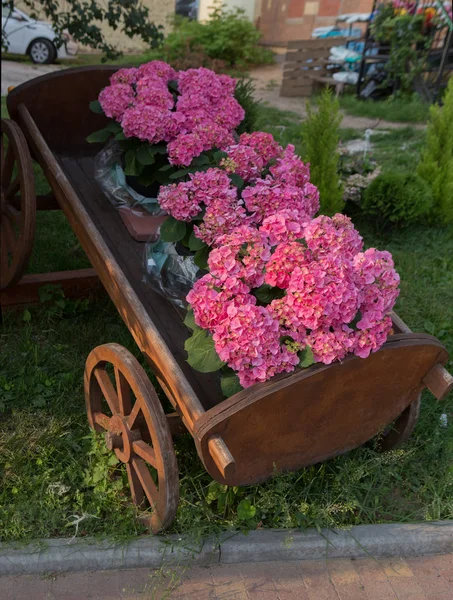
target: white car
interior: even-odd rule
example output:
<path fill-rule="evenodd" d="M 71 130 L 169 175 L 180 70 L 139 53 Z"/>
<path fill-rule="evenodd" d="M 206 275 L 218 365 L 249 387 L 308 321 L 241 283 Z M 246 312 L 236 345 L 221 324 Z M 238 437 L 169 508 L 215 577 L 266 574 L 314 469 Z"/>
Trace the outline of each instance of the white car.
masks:
<path fill-rule="evenodd" d="M 78 49 L 78 45 L 68 33 L 63 33 L 65 42 L 58 47 L 55 42 L 57 35 L 49 23 L 32 19 L 24 13 L 16 8 L 11 11 L 8 6 L 2 6 L 2 46 L 7 48 L 7 53 L 28 55 L 35 64 L 52 64 L 57 59 L 66 59 L 74 57 Z"/>

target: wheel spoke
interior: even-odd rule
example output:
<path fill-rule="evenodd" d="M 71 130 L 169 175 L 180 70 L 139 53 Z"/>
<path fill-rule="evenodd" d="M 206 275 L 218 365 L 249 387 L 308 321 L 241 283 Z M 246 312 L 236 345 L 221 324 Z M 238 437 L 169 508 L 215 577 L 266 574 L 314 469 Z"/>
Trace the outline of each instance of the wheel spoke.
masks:
<path fill-rule="evenodd" d="M 11 182 L 5 194 L 7 198 L 14 197 L 19 190 L 20 188 L 20 181 L 19 176 L 16 176 L 16 177 L 12 183 Z"/>
<path fill-rule="evenodd" d="M 132 461 L 132 465 L 137 475 L 141 485 L 151 506 L 156 510 L 156 503 L 159 497 L 159 492 L 146 464 L 142 459 L 138 459 L 134 458 Z"/>
<path fill-rule="evenodd" d="M 139 479 L 135 471 L 128 462 L 126 465 L 127 474 L 133 502 L 138 506 L 142 505 L 145 499 L 145 494 L 142 487 Z"/>
<path fill-rule="evenodd" d="M 133 450 L 139 457 L 143 459 L 152 466 L 157 469 L 158 467 L 156 455 L 154 449 L 148 444 L 142 440 L 137 441 L 133 442 Z"/>
<path fill-rule="evenodd" d="M 104 429 L 108 431 L 110 427 L 110 418 L 106 415 L 102 413 L 94 413 L 93 415 L 93 419 L 95 423 L 99 425 Z"/>
<path fill-rule="evenodd" d="M 11 179 L 15 160 L 14 159 L 14 154 L 11 145 L 9 145 L 6 154 L 6 158 L 5 158 L 2 170 L 2 181 L 3 187 L 9 186 Z"/>
<path fill-rule="evenodd" d="M 135 428 L 133 426 L 136 420 L 141 409 L 141 407 L 138 401 L 137 399 L 132 410 L 127 418 L 127 423 L 129 428 L 131 429 Z"/>
<path fill-rule="evenodd" d="M 21 216 L 21 212 L 11 204 L 8 204 L 6 209 L 6 213 L 8 217 L 12 220 L 17 223 L 20 220 Z"/>
<path fill-rule="evenodd" d="M 131 390 L 129 385 L 126 379 L 116 365 L 114 368 L 117 396 L 118 396 L 119 408 L 120 413 L 124 416 L 128 415 L 131 411 Z"/>
<path fill-rule="evenodd" d="M 104 397 L 106 400 L 113 414 L 119 414 L 119 406 L 118 397 L 114 387 L 106 370 L 102 367 L 98 367 L 94 370 L 94 374 Z"/>

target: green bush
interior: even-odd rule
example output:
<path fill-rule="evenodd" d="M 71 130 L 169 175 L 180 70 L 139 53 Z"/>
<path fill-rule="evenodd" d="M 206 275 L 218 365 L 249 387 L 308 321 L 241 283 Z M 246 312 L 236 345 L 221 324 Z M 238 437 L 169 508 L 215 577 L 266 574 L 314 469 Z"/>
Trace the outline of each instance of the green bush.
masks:
<path fill-rule="evenodd" d="M 309 103 L 307 103 L 308 118 L 302 125 L 302 131 L 303 157 L 310 165 L 311 182 L 318 187 L 320 195 L 320 213 L 330 215 L 342 211 L 344 207 L 343 194 L 343 187 L 338 173 L 340 156 L 337 150 L 340 137 L 339 128 L 342 118 L 339 111 L 339 102 L 333 95 L 330 88 L 325 88 L 319 99 L 317 112 L 313 111 Z"/>
<path fill-rule="evenodd" d="M 363 205 L 363 213 L 373 219 L 375 225 L 379 228 L 394 226 L 406 226 L 419 220 L 432 209 L 432 194 L 429 186 L 418 174 L 397 172 L 395 173 L 383 173 L 374 180 L 366 190 Z"/>
<path fill-rule="evenodd" d="M 216 6 L 211 11 L 210 20 L 204 23 L 179 17 L 175 22 L 175 30 L 166 37 L 163 49 L 166 59 L 170 62 L 178 61 L 184 59 L 188 52 L 204 52 L 210 59 L 223 61 L 230 66 L 246 66 L 250 64 L 264 64 L 273 62 L 272 52 L 258 45 L 261 34 L 250 21 L 246 18 L 244 10 L 237 8 L 229 10 L 222 6 Z"/>
<path fill-rule="evenodd" d="M 251 80 L 249 79 L 241 78 L 237 80 L 234 96 L 245 111 L 245 117 L 236 130 L 239 135 L 245 132 L 249 133 L 258 129 L 256 127 L 259 115 L 260 102 L 255 100 L 254 96 L 255 88 Z"/>
<path fill-rule="evenodd" d="M 423 151 L 421 161 L 418 167 L 418 174 L 430 185 L 433 196 L 433 208 L 431 216 L 433 221 L 438 220 L 444 224 L 453 222 L 453 78 L 450 78 L 443 100 L 443 107 L 433 105 L 430 109 L 430 118 L 427 130 L 425 151 Z"/>

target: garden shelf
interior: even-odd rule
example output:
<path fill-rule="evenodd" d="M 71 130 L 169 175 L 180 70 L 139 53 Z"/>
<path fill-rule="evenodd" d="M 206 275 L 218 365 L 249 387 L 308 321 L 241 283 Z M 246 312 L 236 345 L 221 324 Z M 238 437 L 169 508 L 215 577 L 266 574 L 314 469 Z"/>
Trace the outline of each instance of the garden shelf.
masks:
<path fill-rule="evenodd" d="M 12 121 L 2 120 L 2 142 L 8 137 L 8 151 L 2 155 L 2 289 L 9 294 L 23 275 L 32 246 L 36 210 L 56 207 L 52 202 L 36 203 L 32 182 L 32 157 L 40 164 L 51 186 L 53 195 L 79 240 L 97 274 L 175 411 L 166 416 L 150 379 L 135 357 L 116 343 L 96 347 L 88 356 L 85 372 L 85 393 L 89 423 L 94 429 L 105 432 L 107 445 L 126 465 L 133 501 L 140 506 L 150 503 L 152 511 L 146 513 L 150 529 L 156 532 L 172 524 L 178 505 L 178 470 L 171 436 L 190 432 L 207 471 L 216 481 L 230 485 L 245 485 L 260 482 L 279 472 L 298 469 L 333 457 L 363 444 L 393 424 L 377 443 L 381 450 L 393 449 L 408 437 L 416 424 L 422 390 L 427 386 L 439 400 L 453 387 L 453 379 L 443 367 L 449 357 L 443 345 L 432 336 L 414 333 L 394 314 L 394 332 L 382 349 L 364 360 L 351 355 L 342 362 L 328 365 L 317 364 L 248 388 L 224 400 L 216 375 L 196 373 L 186 362 L 184 343 L 189 333 L 183 322 L 181 312 L 143 283 L 144 244 L 131 238 L 117 213 L 94 180 L 94 149 L 85 140 L 89 133 L 105 125 L 105 117 L 91 113 L 88 103 L 96 97 L 117 68 L 108 66 L 70 69 L 39 77 L 14 89 L 8 96 L 8 108 Z M 14 162 L 18 169 L 17 179 L 10 183 Z"/>

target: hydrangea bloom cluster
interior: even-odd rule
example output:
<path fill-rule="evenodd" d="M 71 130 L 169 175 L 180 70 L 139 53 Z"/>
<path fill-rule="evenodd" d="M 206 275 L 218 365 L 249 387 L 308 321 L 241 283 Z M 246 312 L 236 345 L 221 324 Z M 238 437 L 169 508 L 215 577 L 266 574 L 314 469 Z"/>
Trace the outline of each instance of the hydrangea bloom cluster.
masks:
<path fill-rule="evenodd" d="M 244 111 L 234 97 L 235 80 L 226 75 L 218 75 L 206 68 L 192 69 L 178 73 L 164 61 L 153 61 L 136 68 L 119 69 L 110 79 L 110 85 L 103 89 L 99 96 L 99 102 L 105 114 L 121 124 L 126 138 L 134 137 L 152 144 L 163 142 L 168 143 L 168 152 L 169 160 L 172 164 L 186 166 L 201 153 L 214 147 L 223 149 L 234 144 L 232 132 L 244 118 Z"/>
<path fill-rule="evenodd" d="M 269 133 L 255 132 L 241 135 L 238 143 L 227 147 L 226 152 L 227 156 L 221 160 L 219 167 L 190 175 L 191 181 L 161 188 L 159 199 L 160 206 L 178 220 L 190 221 L 204 210 L 203 222 L 194 226 L 194 235 L 210 246 L 218 245 L 217 237 L 233 232 L 239 226 L 262 226 L 264 233 L 271 235 L 271 242 L 296 240 L 303 228 L 319 209 L 319 194 L 317 188 L 309 182 L 309 168 L 294 153 L 294 148 L 284 151 Z M 248 182 L 240 192 L 230 178 L 232 172 Z M 184 136 L 189 144 L 181 150 L 192 153 L 190 143 L 195 140 L 190 133 Z M 223 139 L 217 134 L 215 139 Z M 192 204 L 195 196 L 197 204 Z M 275 167 L 274 175 L 270 172 Z"/>
<path fill-rule="evenodd" d="M 286 209 L 265 218 L 261 225 L 242 225 L 228 234 L 218 237 L 208 259 L 209 273 L 195 283 L 187 298 L 193 309 L 196 324 L 210 332 L 219 357 L 235 370 L 243 387 L 268 380 L 278 373 L 294 371 L 299 362 L 298 352 L 309 346 L 316 361 L 328 364 L 344 358 L 351 353 L 363 358 L 376 351 L 383 345 L 392 327 L 389 315 L 399 293 L 399 280 L 390 253 L 371 249 L 363 252 L 362 239 L 348 217 L 339 214 L 332 217 L 322 216 L 312 220 L 302 220 L 298 212 Z"/>

